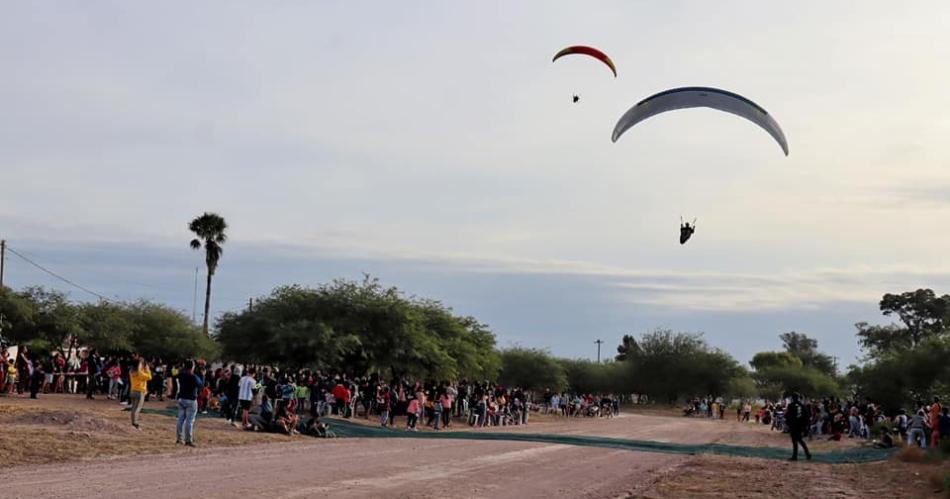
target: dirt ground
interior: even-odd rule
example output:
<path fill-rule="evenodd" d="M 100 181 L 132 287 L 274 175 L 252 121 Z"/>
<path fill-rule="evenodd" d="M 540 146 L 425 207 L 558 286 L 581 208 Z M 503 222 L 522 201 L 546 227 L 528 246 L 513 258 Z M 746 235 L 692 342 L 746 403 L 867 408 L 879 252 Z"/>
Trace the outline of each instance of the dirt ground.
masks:
<path fill-rule="evenodd" d="M 860 465 L 828 465 L 713 456 L 688 456 L 520 442 L 393 439 L 347 439 L 323 440 L 239 431 L 220 419 L 200 419 L 196 428 L 198 450 L 174 445 L 174 417 L 144 414 L 141 433 L 129 427 L 128 416 L 116 402 L 52 394 L 37 401 L 21 398 L 0 397 L 0 455 L 4 464 L 1 497 L 62 497 L 75 494 L 80 483 L 84 494 L 99 497 L 180 497 L 185 494 L 202 497 L 229 497 L 261 494 L 270 497 L 482 497 L 501 498 L 560 497 L 731 498 L 744 497 L 939 497 L 931 478 L 947 471 L 947 466 L 893 461 Z M 494 431 L 589 435 L 684 443 L 708 443 L 786 447 L 785 437 L 762 426 L 679 417 L 652 410 L 607 420 L 536 418 L 526 427 L 506 427 Z M 825 451 L 856 443 L 814 442 L 815 450 Z M 149 402 L 146 407 L 162 410 L 169 402 Z"/>

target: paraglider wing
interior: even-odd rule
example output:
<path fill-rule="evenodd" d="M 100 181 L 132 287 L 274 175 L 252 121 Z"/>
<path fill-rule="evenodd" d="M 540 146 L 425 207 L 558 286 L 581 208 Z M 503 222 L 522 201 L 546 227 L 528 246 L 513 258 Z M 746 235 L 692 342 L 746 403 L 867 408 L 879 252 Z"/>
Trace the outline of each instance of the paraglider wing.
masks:
<path fill-rule="evenodd" d="M 653 116 L 673 110 L 702 107 L 706 107 L 737 115 L 754 123 L 770 134 L 779 144 L 786 156 L 789 152 L 785 135 L 777 122 L 767 111 L 747 98 L 728 91 L 706 87 L 683 87 L 660 92 L 641 101 L 626 112 L 617 123 L 612 133 L 612 141 L 616 142 L 622 134 L 635 125 Z"/>
<path fill-rule="evenodd" d="M 616 78 L 617 74 L 617 71 L 615 66 L 611 59 L 603 52 L 593 47 L 577 45 L 564 48 L 555 55 L 552 61 L 553 62 L 566 55 L 575 54 L 581 54 L 596 58 L 608 66 Z"/>

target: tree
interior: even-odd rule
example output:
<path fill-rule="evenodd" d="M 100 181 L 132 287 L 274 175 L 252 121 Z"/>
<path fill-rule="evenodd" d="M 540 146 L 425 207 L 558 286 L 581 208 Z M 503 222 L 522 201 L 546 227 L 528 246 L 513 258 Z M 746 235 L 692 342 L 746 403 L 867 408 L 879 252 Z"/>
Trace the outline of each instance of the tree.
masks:
<path fill-rule="evenodd" d="M 788 365 L 784 366 L 774 366 L 761 371 L 756 371 L 753 376 L 759 388 L 759 393 L 763 398 L 774 400 L 786 396 L 791 393 L 797 392 L 813 397 L 836 396 L 840 393 L 840 388 L 835 379 L 827 374 L 812 366 L 799 366 Z"/>
<path fill-rule="evenodd" d="M 470 317 L 455 317 L 451 310 L 437 301 L 405 297 L 395 288 L 385 288 L 368 276 L 361 282 L 338 280 L 315 289 L 296 286 L 278 287 L 271 295 L 258 299 L 253 310 L 225 314 L 219 321 L 217 338 L 225 356 L 260 363 L 275 363 L 299 367 L 316 367 L 362 374 L 368 372 L 402 378 L 409 376 L 428 379 L 493 378 L 500 368 L 499 354 L 495 350 L 495 338 L 487 326 Z"/>
<path fill-rule="evenodd" d="M 30 304 L 31 312 L 31 320 L 27 323 L 16 329 L 19 341 L 26 341 L 33 351 L 43 352 L 65 349 L 67 354 L 70 350 L 81 342 L 83 331 L 78 308 L 69 301 L 66 294 L 55 290 L 50 290 L 40 287 L 28 287 L 18 294 L 20 299 Z"/>
<path fill-rule="evenodd" d="M 848 378 L 855 393 L 882 404 L 892 412 L 899 408 L 912 406 L 917 400 L 928 400 L 933 396 L 939 396 L 943 399 L 950 395 L 950 365 L 946 360 L 950 355 L 950 338 L 939 336 L 924 339 L 918 348 L 892 351 L 883 354 L 862 366 L 852 366 Z"/>
<path fill-rule="evenodd" d="M 950 295 L 937 296 L 932 289 L 919 289 L 915 291 L 896 294 L 885 294 L 880 302 L 880 309 L 885 316 L 897 315 L 906 328 L 904 331 L 907 336 L 911 348 L 915 348 L 926 338 L 942 333 L 946 330 L 946 322 L 950 313 Z"/>
<path fill-rule="evenodd" d="M 636 340 L 633 336 L 624 334 L 621 343 L 617 348 L 618 353 L 614 359 L 618 361 L 623 361 L 627 360 L 629 356 L 635 353 L 639 349 Z"/>
<path fill-rule="evenodd" d="M 0 324 L 0 337 L 3 341 L 14 342 L 27 341 L 33 338 L 35 330 L 33 326 L 34 312 L 34 303 L 29 298 L 6 287 L 0 287 L 0 313 L 2 317 Z"/>
<path fill-rule="evenodd" d="M 85 303 L 78 306 L 78 319 L 83 331 L 83 341 L 86 346 L 91 346 L 103 353 L 125 353 L 137 350 L 131 342 L 131 335 L 135 325 L 127 306 L 120 304 L 102 301 L 97 303 Z"/>
<path fill-rule="evenodd" d="M 637 393 L 645 393 L 653 398 L 664 399 L 673 404 L 682 396 L 707 395 L 717 396 L 725 393 L 732 379 L 746 375 L 745 371 L 734 359 L 724 352 L 710 347 L 699 334 L 675 333 L 669 330 L 658 330 L 642 336 L 637 343 L 639 347 L 627 355 L 630 366 L 627 391 Z"/>
<path fill-rule="evenodd" d="M 801 359 L 787 351 L 785 352 L 760 352 L 754 355 L 753 359 L 750 361 L 750 365 L 757 371 L 761 371 L 777 367 L 802 367 L 803 363 Z"/>
<path fill-rule="evenodd" d="M 569 389 L 574 393 L 595 394 L 624 393 L 629 382 L 631 366 L 629 362 L 618 362 L 610 361 L 599 363 L 586 359 L 558 359 L 564 369 Z"/>
<path fill-rule="evenodd" d="M 857 335 L 862 348 L 872 357 L 878 357 L 886 354 L 889 352 L 908 350 L 913 347 L 910 335 L 907 334 L 907 330 L 895 324 L 883 325 L 870 325 L 866 322 L 860 322 L 854 325 L 858 329 Z"/>
<path fill-rule="evenodd" d="M 813 367 L 829 376 L 836 376 L 836 368 L 834 360 L 831 356 L 818 351 L 818 342 L 804 334 L 795 332 L 790 332 L 779 335 L 787 352 L 801 359 L 803 365 Z"/>
<path fill-rule="evenodd" d="M 205 252 L 205 258 L 207 269 L 206 287 L 203 322 L 203 332 L 207 337 L 209 333 L 209 315 L 212 278 L 216 270 L 223 252 L 222 245 L 227 239 L 226 232 L 227 224 L 222 217 L 214 213 L 205 213 L 191 221 L 189 225 L 189 230 L 198 236 L 190 242 L 191 249 L 200 250 L 203 244 Z"/>
<path fill-rule="evenodd" d="M 133 325 L 129 335 L 131 350 L 148 358 L 159 357 L 174 361 L 200 357 L 217 357 L 217 347 L 214 342 L 192 323 L 185 314 L 168 306 L 143 300 L 126 306 L 126 320 Z"/>
<path fill-rule="evenodd" d="M 550 353 L 545 350 L 516 347 L 501 351 L 501 370 L 499 381 L 503 385 L 538 391 L 549 389 L 553 391 L 561 391 L 567 387 L 567 378 L 563 367 Z"/>

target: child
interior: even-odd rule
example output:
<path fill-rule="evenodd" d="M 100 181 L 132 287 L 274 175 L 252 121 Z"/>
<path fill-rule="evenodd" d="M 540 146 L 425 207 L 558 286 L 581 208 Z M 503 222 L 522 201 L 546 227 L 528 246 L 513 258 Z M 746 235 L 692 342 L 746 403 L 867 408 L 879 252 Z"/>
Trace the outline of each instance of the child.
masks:
<path fill-rule="evenodd" d="M 106 374 L 109 380 L 109 388 L 108 399 L 113 400 L 117 398 L 122 385 L 121 378 L 121 369 L 117 361 L 107 369 Z"/>
<path fill-rule="evenodd" d="M 379 420 L 382 427 L 385 427 L 389 425 L 391 405 L 391 396 L 390 389 L 388 386 L 383 388 L 377 398 L 377 407 L 380 415 Z"/>
<path fill-rule="evenodd" d="M 40 390 L 45 379 L 45 372 L 42 363 L 38 363 L 30 376 L 30 398 L 37 399 L 37 394 Z"/>
<path fill-rule="evenodd" d="M 208 402 L 211 395 L 211 390 L 209 386 L 204 386 L 200 391 L 198 395 L 197 402 L 197 410 L 202 414 L 207 414 Z"/>
<path fill-rule="evenodd" d="M 291 435 L 295 432 L 297 421 L 297 416 L 289 409 L 288 405 L 284 400 L 280 400 L 277 405 L 277 409 L 274 418 L 277 425 L 282 432 Z"/>
<path fill-rule="evenodd" d="M 9 359 L 7 368 L 7 374 L 6 378 L 7 388 L 8 393 L 12 394 L 16 385 L 17 379 L 17 370 L 15 366 L 15 359 Z"/>
<path fill-rule="evenodd" d="M 209 396 L 206 411 L 211 410 L 209 411 L 220 412 L 221 410 L 221 405 L 220 398 L 217 396 L 211 395 L 213 396 Z"/>
<path fill-rule="evenodd" d="M 421 407 L 420 403 L 419 398 L 414 398 L 409 401 L 407 409 L 407 431 L 417 431 L 416 425 Z"/>
<path fill-rule="evenodd" d="M 297 413 L 302 415 L 305 411 L 305 404 L 309 397 L 310 393 L 310 389 L 309 384 L 302 380 L 296 388 L 297 408 Z"/>

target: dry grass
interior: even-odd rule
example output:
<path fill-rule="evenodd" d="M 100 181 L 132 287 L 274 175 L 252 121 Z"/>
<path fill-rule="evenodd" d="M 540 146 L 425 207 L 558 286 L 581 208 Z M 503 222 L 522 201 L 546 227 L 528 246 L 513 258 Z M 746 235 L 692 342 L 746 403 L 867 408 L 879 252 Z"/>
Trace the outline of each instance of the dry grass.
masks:
<path fill-rule="evenodd" d="M 950 472 L 950 466 L 907 463 L 895 460 L 880 463 L 831 465 L 802 462 L 783 462 L 715 456 L 699 456 L 663 478 L 647 493 L 639 497 L 740 498 L 778 497 L 805 498 L 823 497 L 852 498 L 878 497 L 923 498 L 938 497 L 943 489 L 943 477 Z"/>
<path fill-rule="evenodd" d="M 88 401 L 78 396 L 51 395 L 41 396 L 39 400 L 16 397 L 0 397 L 0 452 L 6 465 L 32 464 L 82 460 L 119 455 L 164 453 L 182 451 L 181 447 L 175 445 L 175 418 L 151 414 L 142 414 L 140 432 L 130 426 L 130 414 L 114 401 L 102 400 Z M 246 432 L 229 425 L 222 419 L 200 418 L 196 424 L 196 441 L 201 446 L 231 446 L 270 442 L 285 442 L 290 439 L 286 436 Z M 146 408 L 161 409 L 173 404 L 166 402 L 147 402 Z"/>

